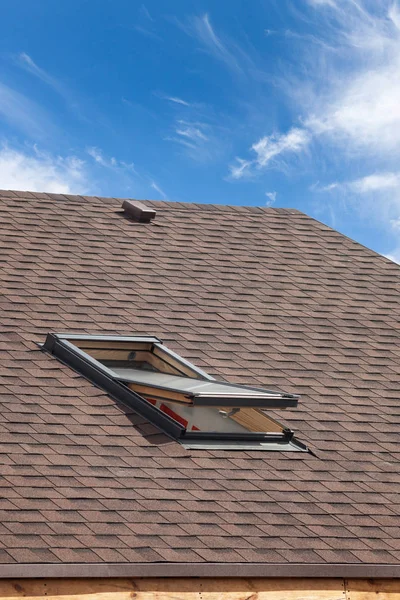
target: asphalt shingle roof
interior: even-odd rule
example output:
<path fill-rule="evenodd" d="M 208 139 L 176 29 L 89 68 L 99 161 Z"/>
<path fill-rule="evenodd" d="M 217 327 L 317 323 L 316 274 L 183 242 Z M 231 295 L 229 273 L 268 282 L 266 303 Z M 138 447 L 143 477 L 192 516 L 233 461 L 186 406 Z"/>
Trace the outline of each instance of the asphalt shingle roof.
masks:
<path fill-rule="evenodd" d="M 400 375 L 399 310 L 400 267 L 296 210 L 149 202 L 158 212 L 152 224 L 135 223 L 122 216 L 120 199 L 0 191 L 0 488 L 0 563 L 122 563 L 126 562 L 351 563 L 400 563 L 399 474 Z M 211 374 L 239 383 L 258 384 L 303 395 L 296 409 L 273 413 L 309 445 L 313 454 L 295 453 L 187 450 L 36 346 L 50 331 L 61 332 L 130 335 L 138 333 L 157 336 L 177 352 Z"/>

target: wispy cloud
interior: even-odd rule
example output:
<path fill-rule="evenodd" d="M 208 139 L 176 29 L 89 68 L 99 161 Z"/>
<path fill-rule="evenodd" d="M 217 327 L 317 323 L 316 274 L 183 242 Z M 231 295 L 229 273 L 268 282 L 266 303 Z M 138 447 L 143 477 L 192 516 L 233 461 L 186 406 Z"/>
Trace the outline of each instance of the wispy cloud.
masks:
<path fill-rule="evenodd" d="M 393 262 L 394 262 L 400 265 L 400 247 L 398 248 L 397 248 L 389 254 L 387 254 L 384 256 Z"/>
<path fill-rule="evenodd" d="M 321 47 L 317 62 L 311 55 L 307 56 L 307 71 L 312 74 L 308 81 L 301 83 L 295 81 L 289 90 L 302 107 L 304 126 L 323 143 L 340 148 L 348 159 L 361 156 L 371 160 L 392 158 L 394 152 L 400 152 L 400 81 L 398 76 L 400 65 L 400 19 L 398 5 L 390 0 L 378 0 L 371 4 L 362 0 L 321 2 L 314 1 L 316 23 L 320 15 L 320 40 L 326 43 L 326 49 Z M 323 4 L 330 6 L 328 14 Z"/>
<path fill-rule="evenodd" d="M 227 36 L 217 33 L 212 23 L 208 12 L 204 14 L 190 17 L 183 23 L 177 20 L 174 21 L 185 33 L 200 43 L 203 50 L 237 76 L 242 76 L 251 73 L 256 74 L 257 70 L 251 55 L 252 54 L 247 51 L 235 41 Z"/>
<path fill-rule="evenodd" d="M 105 158 L 102 152 L 99 148 L 95 147 L 88 147 L 86 150 L 87 154 L 97 163 L 102 166 L 109 168 L 117 167 L 117 160 L 113 157 L 109 158 Z"/>
<path fill-rule="evenodd" d="M 321 43 L 319 53 L 310 52 L 309 44 L 295 46 L 297 53 L 304 63 L 301 79 L 292 77 L 289 69 L 283 76 L 281 83 L 296 111 L 296 121 L 288 132 L 263 136 L 251 146 L 251 152 L 256 152 L 256 158 L 241 157 L 246 169 L 235 171 L 238 178 L 248 173 L 247 161 L 259 168 L 274 164 L 279 157 L 289 160 L 289 155 L 294 158 L 307 150 L 313 159 L 312 150 L 316 149 L 319 154 L 334 160 L 340 155 L 343 164 L 356 164 L 372 172 L 378 165 L 384 171 L 391 171 L 400 160 L 400 80 L 398 75 L 400 68 L 400 11 L 397 3 L 390 0 L 381 0 L 371 3 L 361 0 L 307 0 L 314 9 L 309 16 L 315 26 L 316 38 Z"/>
<path fill-rule="evenodd" d="M 218 136 L 211 124 L 199 121 L 179 119 L 175 122 L 172 135 L 163 138 L 167 141 L 173 142 L 185 149 L 185 154 L 193 160 L 197 162 L 207 162 L 216 158 L 222 152 L 223 144 L 222 138 Z"/>
<path fill-rule="evenodd" d="M 216 33 L 210 21 L 209 15 L 206 13 L 201 16 L 196 16 L 191 18 L 192 32 L 203 45 L 208 52 L 227 66 L 234 71 L 238 72 L 242 72 L 242 68 L 239 63 L 233 52 L 229 50 L 220 37 Z"/>
<path fill-rule="evenodd" d="M 346 1 L 324 2 L 329 5 L 327 14 L 324 6 L 315 6 L 317 14 L 326 19 L 327 27 L 321 29 L 329 46 L 336 44 L 335 53 L 323 50 L 323 63 L 315 65 L 313 86 L 299 90 L 304 113 L 303 124 L 318 142 L 320 150 L 328 156 L 334 154 L 339 157 L 347 170 L 364 173 L 361 177 L 330 183 L 315 190 L 328 192 L 335 202 L 342 202 L 347 213 L 375 223 L 386 231 L 387 241 L 391 240 L 396 249 L 391 254 L 398 259 L 400 255 L 400 231 L 393 226 L 400 214 L 400 174 L 398 167 L 400 160 L 400 81 L 398 75 L 400 67 L 400 13 L 398 4 L 389 0 L 381 0 L 371 3 L 361 0 Z"/>
<path fill-rule="evenodd" d="M 320 33 L 318 39 L 321 45 L 318 55 L 309 52 L 309 46 L 304 51 L 305 71 L 308 75 L 301 80 L 294 79 L 287 73 L 282 81 L 288 95 L 296 104 L 296 110 L 301 112 L 303 135 L 317 139 L 321 145 L 339 147 L 349 159 L 359 156 L 371 158 L 392 158 L 394 152 L 400 152 L 400 80 L 398 76 L 400 65 L 400 12 L 397 4 L 387 0 L 380 0 L 373 4 L 357 0 L 347 2 L 330 0 L 308 0 L 314 7 L 315 23 Z M 296 126 L 292 131 L 298 135 L 300 129 Z M 270 147 L 270 138 L 263 138 Z M 329 7 L 329 14 L 324 10 Z M 320 24 L 318 18 L 324 19 Z"/>
<path fill-rule="evenodd" d="M 163 40 L 159 34 L 158 34 L 155 23 L 155 19 L 153 17 L 150 13 L 146 5 L 142 4 L 139 10 L 138 15 L 138 22 L 132 26 L 128 25 L 123 25 L 123 27 L 127 27 L 149 38 L 159 42 Z"/>
<path fill-rule="evenodd" d="M 355 180 L 349 183 L 352 190 L 361 194 L 379 191 L 383 191 L 396 189 L 400 189 L 400 173 L 385 172 L 383 173 L 375 173 Z M 400 197 L 399 199 L 399 209 L 400 207 Z"/>
<path fill-rule="evenodd" d="M 273 192 L 265 192 L 265 196 L 269 199 L 266 202 L 266 206 L 271 206 L 276 202 L 277 192 L 275 191 L 271 191 Z"/>
<path fill-rule="evenodd" d="M 348 180 L 341 182 L 336 181 L 325 185 L 320 185 L 319 182 L 312 185 L 310 189 L 313 191 L 322 192 L 331 192 L 339 190 L 344 190 L 353 192 L 361 195 L 365 195 L 373 193 L 385 193 L 394 190 L 400 190 L 400 172 L 377 172 L 352 180 Z M 395 204 L 400 208 L 400 196 L 395 199 Z"/>
<path fill-rule="evenodd" d="M 84 161 L 74 156 L 61 157 L 40 151 L 36 146 L 29 152 L 11 148 L 7 145 L 3 144 L 0 149 L 0 188 L 42 192 L 44 191 L 67 194 L 73 193 L 78 194 L 87 193 L 89 189 L 89 178 Z"/>
<path fill-rule="evenodd" d="M 132 26 L 132 29 L 143 35 L 156 41 L 162 41 L 162 38 L 156 33 L 150 29 L 146 27 L 144 27 L 140 25 L 136 25 Z"/>
<path fill-rule="evenodd" d="M 106 157 L 101 149 L 94 147 L 87 147 L 86 152 L 97 164 L 108 169 L 114 170 L 123 169 L 131 172 L 136 173 L 135 167 L 134 163 L 127 163 L 123 161 L 118 160 L 114 157 Z"/>
<path fill-rule="evenodd" d="M 259 167 L 265 167 L 274 158 L 282 154 L 291 153 L 297 153 L 303 151 L 308 145 L 310 141 L 310 134 L 304 129 L 296 128 L 292 128 L 287 134 L 273 134 L 269 136 L 265 136 L 252 146 L 252 150 L 257 154 L 256 162 Z"/>
<path fill-rule="evenodd" d="M 311 5 L 315 7 L 328 6 L 334 8 L 338 7 L 337 6 L 336 0 L 307 0 L 307 2 Z"/>
<path fill-rule="evenodd" d="M 252 175 L 252 169 L 251 169 L 253 162 L 250 160 L 246 160 L 236 157 L 234 163 L 229 166 L 230 174 L 231 178 L 236 179 L 241 179 L 246 177 Z"/>
<path fill-rule="evenodd" d="M 400 217 L 396 218 L 398 219 L 394 219 L 390 222 L 393 229 L 400 232 Z"/>
<path fill-rule="evenodd" d="M 60 79 L 55 77 L 35 62 L 31 56 L 23 51 L 14 57 L 14 64 L 42 82 L 54 91 L 62 100 L 68 109 L 76 115 L 82 121 L 90 122 L 87 113 L 92 115 L 97 113 L 97 108 L 93 105 L 89 99 L 83 99 L 78 92 L 67 85 Z M 101 115 L 97 114 L 97 121 L 102 120 Z"/>
<path fill-rule="evenodd" d="M 206 125 L 197 123 L 193 125 L 189 122 L 181 120 L 178 121 L 179 126 L 176 130 L 176 134 L 184 138 L 188 138 L 194 142 L 203 141 L 207 141 L 209 138 L 204 132 Z"/>
<path fill-rule="evenodd" d="M 334 207 L 340 203 L 345 214 L 350 218 L 356 216 L 368 222 L 373 221 L 376 227 L 382 227 L 386 232 L 387 240 L 399 249 L 392 251 L 392 255 L 400 257 L 400 172 L 387 172 L 377 172 L 352 180 L 338 181 L 325 185 L 316 184 L 312 185 L 312 191 L 327 194 L 331 197 L 330 208 L 335 213 Z"/>
<path fill-rule="evenodd" d="M 25 70 L 41 80 L 62 95 L 64 95 L 61 84 L 53 77 L 46 72 L 43 68 L 39 67 L 29 55 L 24 52 L 22 52 L 16 57 L 16 61 L 19 66 Z"/>
<path fill-rule="evenodd" d="M 3 118 L 9 124 L 30 137 L 36 140 L 42 140 L 58 130 L 45 110 L 24 95 L 10 87 L 0 82 L 0 118 Z"/>
<path fill-rule="evenodd" d="M 145 5 L 143 4 L 142 3 L 140 10 L 141 14 L 148 20 L 152 22 L 154 21 L 149 11 Z"/>
<path fill-rule="evenodd" d="M 178 96 L 170 95 L 164 93 L 160 91 L 153 91 L 153 95 L 157 97 L 167 101 L 173 104 L 177 105 L 177 108 L 184 107 L 190 108 L 191 107 L 195 107 L 195 105 L 185 100 Z"/>
<path fill-rule="evenodd" d="M 341 184 L 337 182 L 333 182 L 325 185 L 321 185 L 319 181 L 317 181 L 311 185 L 309 189 L 313 192 L 329 192 L 333 190 L 341 188 Z"/>
<path fill-rule="evenodd" d="M 400 218 L 400 86 L 400 10 L 398 2 L 391 0 L 307 0 L 300 6 L 296 6 L 296 15 L 302 19 L 302 32 L 288 33 L 288 43 L 294 52 L 292 62 L 282 63 L 281 76 L 275 79 L 275 89 L 285 92 L 287 107 L 292 110 L 292 122 L 286 130 L 265 129 L 265 124 L 246 152 L 240 154 L 229 166 L 232 180 L 261 176 L 265 169 L 276 168 L 293 173 L 300 162 L 303 173 L 314 174 L 316 179 L 324 179 L 328 168 L 332 174 L 331 181 L 314 184 L 311 188 L 319 207 L 340 221 L 340 217 L 371 220 L 392 239 L 394 248 L 400 248 L 400 229 L 393 226 Z M 399 256 L 400 252 L 394 250 L 391 255 Z M 351 178 L 345 173 L 356 173 Z"/>
<path fill-rule="evenodd" d="M 249 159 L 235 158 L 236 162 L 229 167 L 232 179 L 239 179 L 254 173 L 254 169 L 261 169 L 266 167 L 273 163 L 276 167 L 280 164 L 276 162 L 278 157 L 297 154 L 304 152 L 307 148 L 311 140 L 311 136 L 306 129 L 298 128 L 293 128 L 284 134 L 274 133 L 268 136 L 264 136 L 251 146 L 251 150 L 257 155 L 254 159 Z"/>
<path fill-rule="evenodd" d="M 191 106 L 191 104 L 184 100 L 178 97 L 165 96 L 164 98 L 169 101 L 176 104 L 182 105 L 187 107 Z"/>
<path fill-rule="evenodd" d="M 156 182 L 152 181 L 150 184 L 150 187 L 156 191 L 163 199 L 167 199 L 167 195 L 162 189 Z"/>

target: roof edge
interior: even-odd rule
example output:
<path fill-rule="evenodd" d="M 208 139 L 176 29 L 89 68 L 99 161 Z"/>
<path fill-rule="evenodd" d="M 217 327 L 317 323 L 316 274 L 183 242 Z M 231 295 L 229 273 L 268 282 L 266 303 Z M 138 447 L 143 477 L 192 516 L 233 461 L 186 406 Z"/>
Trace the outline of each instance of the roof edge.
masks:
<path fill-rule="evenodd" d="M 38 564 L 0 564 L 0 579 L 13 578 L 96 578 L 126 577 L 131 578 L 137 577 L 148 578 L 194 577 L 201 578 L 223 577 L 228 578 L 296 578 L 300 577 L 307 578 L 399 578 L 399 564 L 376 564 L 358 563 L 348 564 L 332 563 L 328 564 L 274 563 L 270 564 L 252 563 L 208 563 L 78 563 L 62 564 L 56 563 Z"/>

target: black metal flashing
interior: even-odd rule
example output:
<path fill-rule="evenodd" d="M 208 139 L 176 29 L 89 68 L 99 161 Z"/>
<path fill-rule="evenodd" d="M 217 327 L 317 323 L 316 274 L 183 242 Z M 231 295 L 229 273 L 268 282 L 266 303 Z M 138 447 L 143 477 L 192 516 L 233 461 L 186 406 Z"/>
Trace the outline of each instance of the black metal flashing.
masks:
<path fill-rule="evenodd" d="M 42 348 L 54 355 L 60 360 L 84 376 L 93 383 L 103 389 L 115 400 L 120 402 L 128 407 L 133 409 L 142 416 L 174 438 L 178 438 L 184 433 L 185 429 L 174 420 L 147 402 L 139 395 L 105 373 L 72 349 L 70 344 L 66 345 L 62 339 L 59 339 L 57 335 L 49 333 Z"/>
<path fill-rule="evenodd" d="M 109 578 L 113 577 L 174 578 L 180 577 L 199 578 L 300 578 L 378 578 L 382 579 L 393 578 L 400 578 L 400 564 L 379 564 L 357 563 L 346 564 L 336 563 L 323 564 L 275 563 L 270 564 L 250 563 L 205 563 L 77 563 L 17 564 L 0 564 L 0 579 L 11 578 Z"/>
<path fill-rule="evenodd" d="M 255 396 L 250 398 L 251 402 L 251 406 L 255 408 L 258 407 L 263 409 L 270 408 L 276 409 L 283 408 L 297 407 L 298 403 L 298 396 L 270 397 L 267 402 L 265 399 L 259 399 Z M 200 396 L 198 397 L 194 396 L 194 406 L 214 406 L 218 400 L 219 407 L 228 407 L 232 408 L 237 407 L 242 407 L 243 403 L 242 399 L 236 399 L 232 397 L 228 399 L 220 399 L 216 400 L 216 396 Z"/>

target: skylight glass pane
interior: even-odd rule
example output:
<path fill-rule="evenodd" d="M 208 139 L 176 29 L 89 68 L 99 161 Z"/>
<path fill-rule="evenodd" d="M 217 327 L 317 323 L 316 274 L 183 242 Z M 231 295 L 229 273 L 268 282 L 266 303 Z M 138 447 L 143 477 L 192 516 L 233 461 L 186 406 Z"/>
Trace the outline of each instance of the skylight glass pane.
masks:
<path fill-rule="evenodd" d="M 283 427 L 279 423 L 268 417 L 261 411 L 255 409 L 224 407 L 222 410 L 214 407 L 199 407 L 188 405 L 182 403 L 170 402 L 148 397 L 147 400 L 157 407 L 163 412 L 181 424 L 189 431 L 209 432 L 241 434 L 252 433 L 282 433 Z"/>
<path fill-rule="evenodd" d="M 237 386 L 225 382 L 213 381 L 207 381 L 191 378 L 133 368 L 126 366 L 117 366 L 107 363 L 108 367 L 114 371 L 122 380 L 135 384 L 142 389 L 144 386 L 157 388 L 153 393 L 158 397 L 170 398 L 169 392 L 177 392 L 177 401 L 199 405 L 206 404 L 235 406 L 240 405 L 252 406 L 261 404 L 275 406 L 275 401 L 282 399 L 286 396 L 279 392 L 275 392 L 242 386 Z M 135 385 L 129 386 L 135 390 Z"/>

